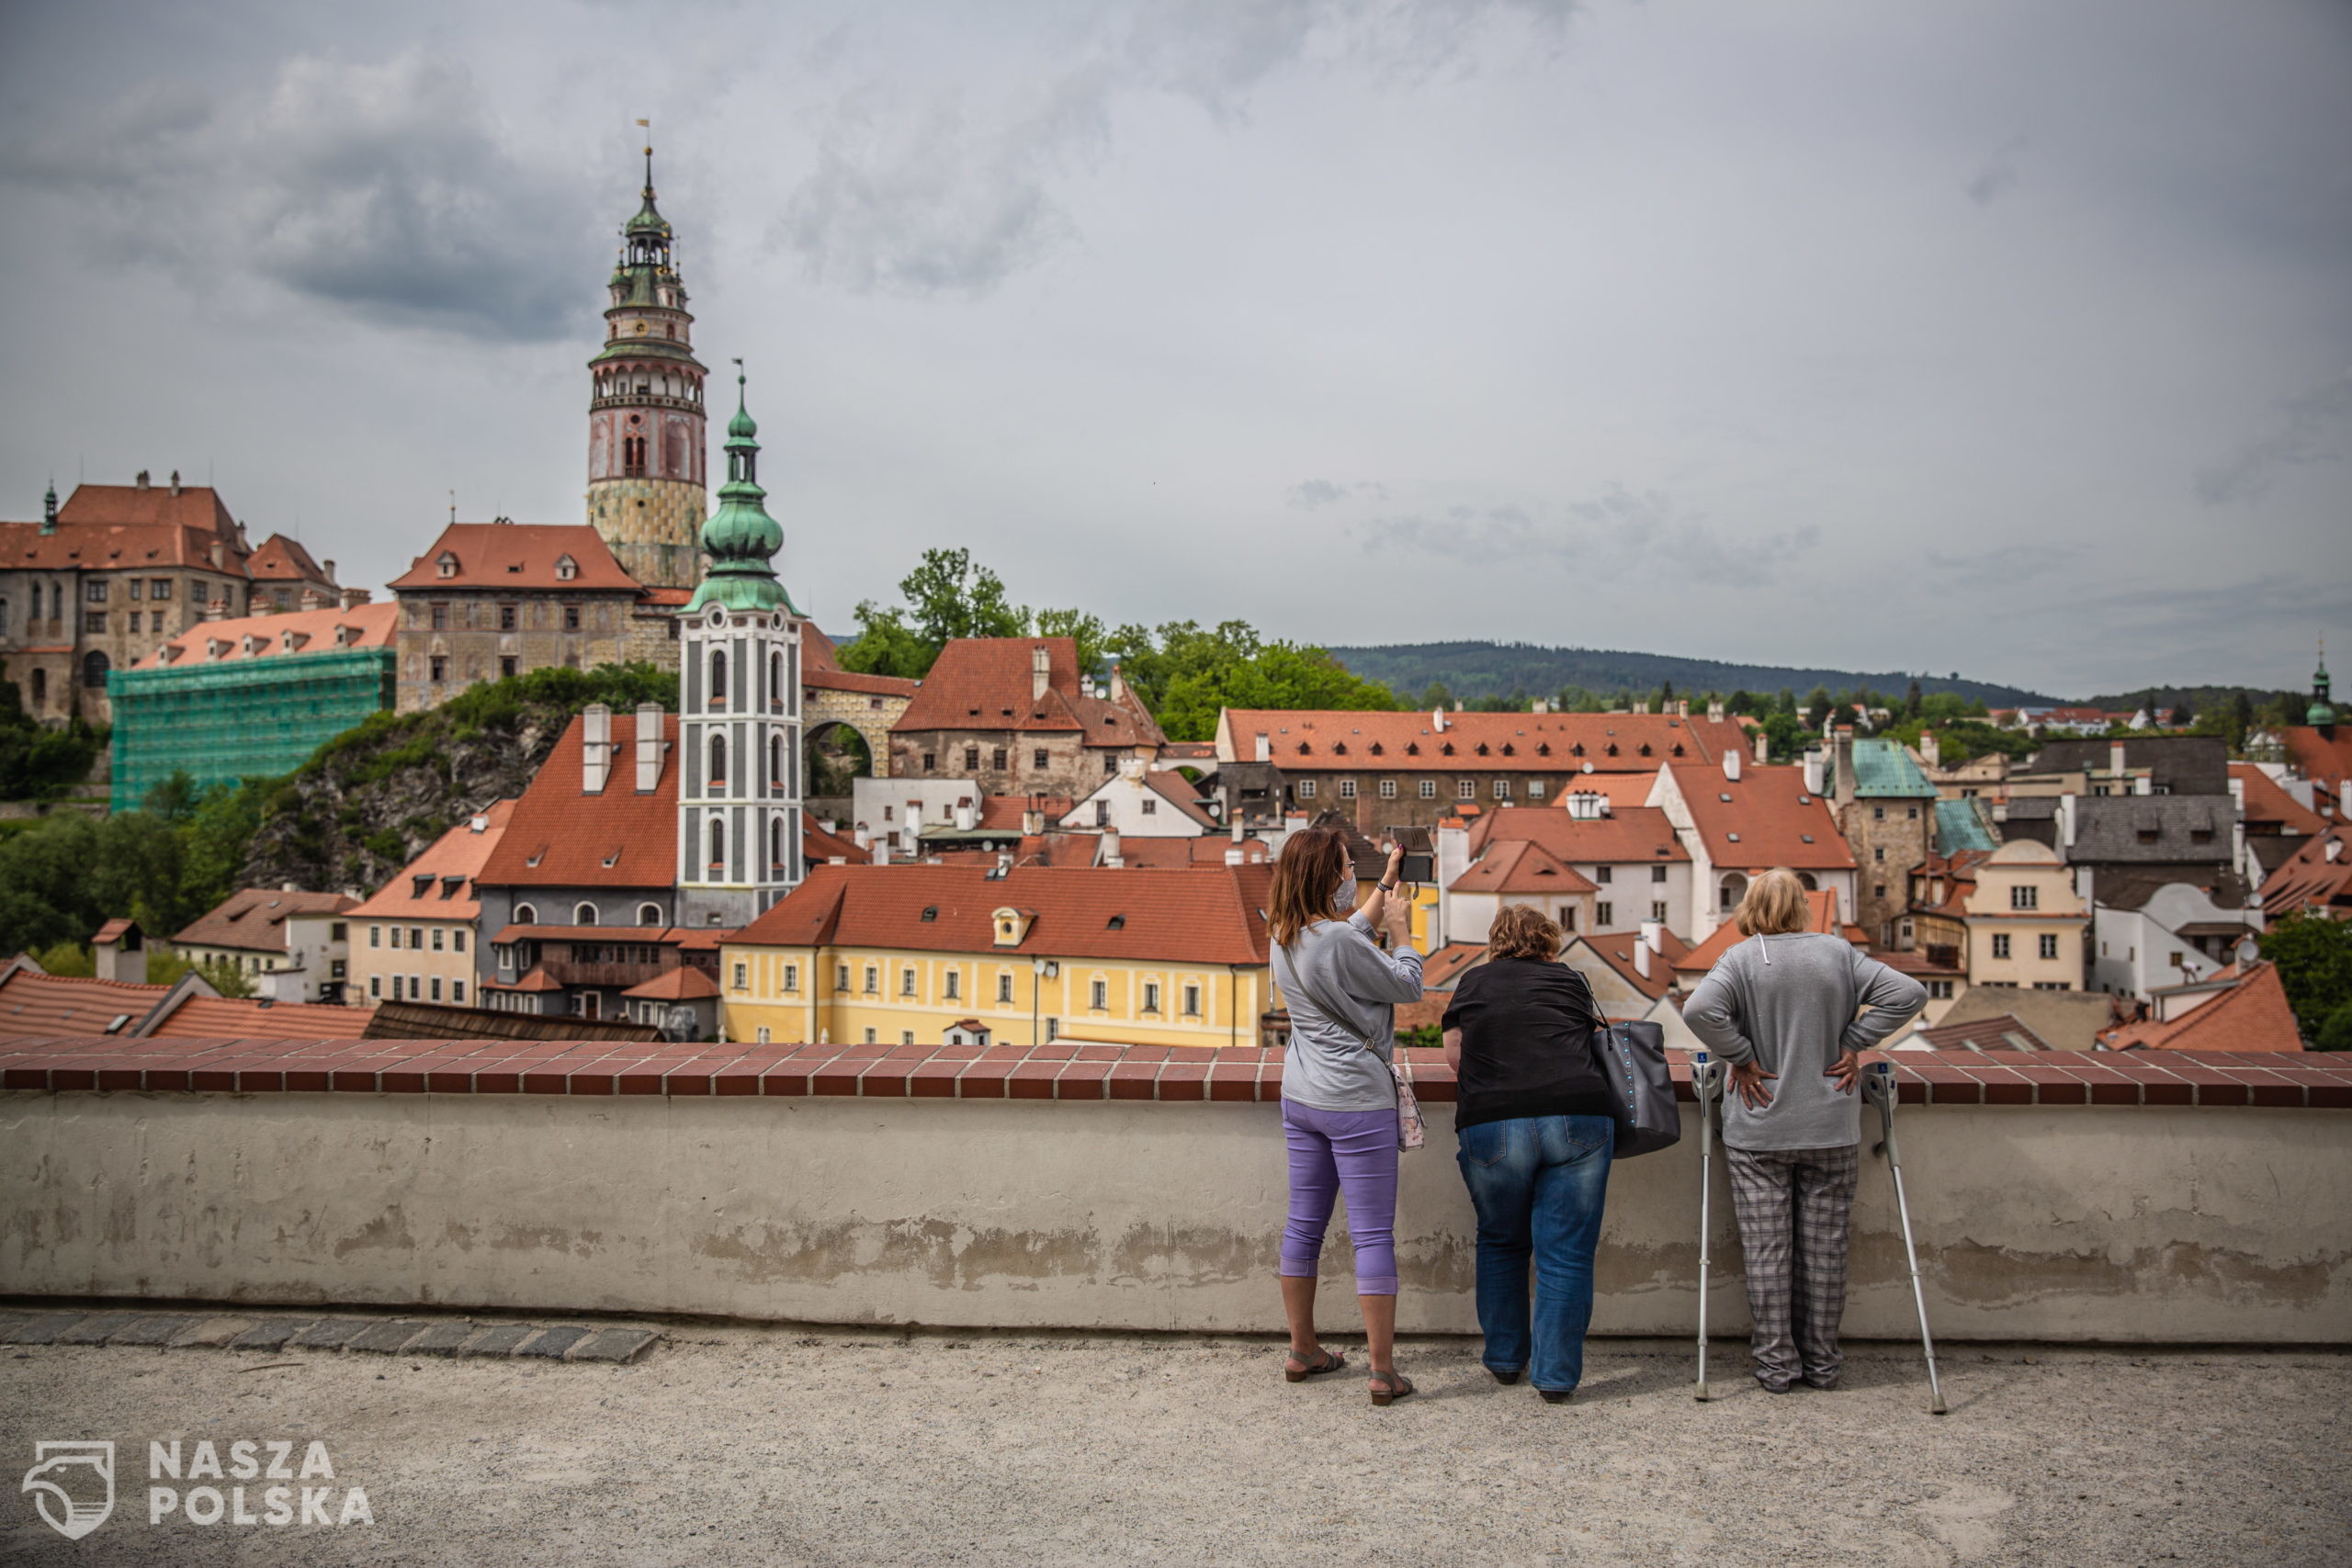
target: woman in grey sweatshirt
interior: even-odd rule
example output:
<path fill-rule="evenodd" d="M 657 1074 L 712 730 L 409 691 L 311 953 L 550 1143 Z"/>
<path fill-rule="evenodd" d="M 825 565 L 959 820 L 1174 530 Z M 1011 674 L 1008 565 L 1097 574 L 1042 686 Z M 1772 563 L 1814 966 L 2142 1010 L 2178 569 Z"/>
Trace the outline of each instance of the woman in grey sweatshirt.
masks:
<path fill-rule="evenodd" d="M 1745 1261 L 1758 1381 L 1770 1392 L 1785 1393 L 1796 1380 L 1823 1390 L 1835 1386 L 1843 1362 L 1837 1337 L 1844 1306 L 1849 1216 L 1859 1172 L 1860 1053 L 1882 1042 L 1925 1003 L 1921 984 L 1867 956 L 1838 934 L 1808 931 L 1805 891 L 1792 871 L 1775 867 L 1752 882 L 1735 916 L 1745 940 L 1722 956 L 1684 1005 L 1683 1019 L 1702 1042 L 1729 1066 L 1733 1093 L 1725 1099 L 1724 1142 Z"/>

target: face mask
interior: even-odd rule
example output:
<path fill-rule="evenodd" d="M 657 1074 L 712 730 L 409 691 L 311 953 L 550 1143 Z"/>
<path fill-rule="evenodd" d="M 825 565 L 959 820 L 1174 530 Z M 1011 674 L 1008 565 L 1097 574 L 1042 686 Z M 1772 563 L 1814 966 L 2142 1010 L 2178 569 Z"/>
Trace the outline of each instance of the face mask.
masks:
<path fill-rule="evenodd" d="M 1358 878 L 1351 872 L 1344 875 L 1334 895 L 1332 907 L 1342 917 L 1352 914 L 1356 907 L 1359 886 Z"/>

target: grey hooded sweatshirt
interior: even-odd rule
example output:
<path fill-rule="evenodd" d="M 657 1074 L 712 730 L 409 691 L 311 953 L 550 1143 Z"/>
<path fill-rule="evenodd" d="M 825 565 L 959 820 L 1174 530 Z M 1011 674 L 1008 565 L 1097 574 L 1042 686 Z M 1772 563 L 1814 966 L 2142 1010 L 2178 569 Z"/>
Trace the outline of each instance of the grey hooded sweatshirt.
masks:
<path fill-rule="evenodd" d="M 1768 1082 L 1773 1099 L 1760 1110 L 1748 1110 L 1735 1089 L 1725 1092 L 1724 1134 L 1727 1145 L 1752 1150 L 1828 1148 L 1859 1143 L 1860 1092 L 1844 1093 L 1824 1073 L 1842 1052 L 1868 1050 L 1888 1036 L 1925 1003 L 1924 986 L 1867 956 L 1838 934 L 1802 932 L 1751 937 L 1725 952 L 1683 1007 L 1683 1019 L 1703 1044 L 1729 1066 L 1754 1059 L 1777 1077 Z"/>

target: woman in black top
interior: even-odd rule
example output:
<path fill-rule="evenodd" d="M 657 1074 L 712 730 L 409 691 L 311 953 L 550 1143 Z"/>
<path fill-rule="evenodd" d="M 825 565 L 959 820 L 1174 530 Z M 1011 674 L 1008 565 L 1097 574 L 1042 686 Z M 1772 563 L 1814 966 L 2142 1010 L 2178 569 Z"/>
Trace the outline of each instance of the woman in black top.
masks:
<path fill-rule="evenodd" d="M 1478 1217 L 1476 1303 L 1485 1342 L 1483 1362 L 1500 1383 L 1515 1383 L 1532 1360 L 1534 1386 L 1547 1402 L 1565 1402 L 1580 1381 L 1583 1342 L 1592 1309 L 1593 1270 L 1614 1136 L 1609 1095 L 1591 1045 L 1597 1007 L 1582 977 L 1555 960 L 1565 933 L 1532 906 L 1503 908 L 1491 927 L 1487 962 L 1463 974 L 1443 1019 L 1445 1049 L 1457 1076 L 1457 1159 Z M 1535 1296 L 1531 1325 L 1528 1270 L 1534 1265 Z"/>

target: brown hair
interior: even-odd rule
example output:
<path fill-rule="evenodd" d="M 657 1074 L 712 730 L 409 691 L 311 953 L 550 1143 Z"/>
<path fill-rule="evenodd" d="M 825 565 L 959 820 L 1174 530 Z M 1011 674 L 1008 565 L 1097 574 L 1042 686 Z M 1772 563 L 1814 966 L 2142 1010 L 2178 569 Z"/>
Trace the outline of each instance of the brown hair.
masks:
<path fill-rule="evenodd" d="M 1274 865 L 1267 917 L 1270 935 L 1275 942 L 1287 948 L 1308 924 L 1332 915 L 1334 892 L 1350 864 L 1343 839 L 1330 829 L 1311 828 L 1289 835 Z"/>
<path fill-rule="evenodd" d="M 1557 957 L 1565 937 L 1562 927 L 1533 906 L 1515 903 L 1499 909 L 1489 930 L 1488 959 L 1526 958 L 1547 962 Z"/>
<path fill-rule="evenodd" d="M 1736 911 L 1736 923 L 1742 935 L 1794 933 L 1804 931 L 1810 921 L 1805 891 L 1795 873 L 1786 867 L 1775 867 L 1760 874 L 1749 885 Z"/>

